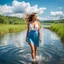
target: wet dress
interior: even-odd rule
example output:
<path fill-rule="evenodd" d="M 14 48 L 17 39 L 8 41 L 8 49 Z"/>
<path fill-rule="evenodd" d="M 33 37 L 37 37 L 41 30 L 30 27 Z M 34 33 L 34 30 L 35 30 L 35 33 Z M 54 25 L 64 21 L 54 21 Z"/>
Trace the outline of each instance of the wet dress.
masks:
<path fill-rule="evenodd" d="M 37 47 L 39 47 L 40 37 L 39 39 L 38 27 L 38 23 L 35 23 L 35 27 L 32 26 L 32 24 L 29 24 L 29 29 L 31 30 L 29 30 L 27 38 L 28 38 L 28 43 L 32 43 Z M 36 22 L 36 21 L 35 20 L 35 22 Z"/>

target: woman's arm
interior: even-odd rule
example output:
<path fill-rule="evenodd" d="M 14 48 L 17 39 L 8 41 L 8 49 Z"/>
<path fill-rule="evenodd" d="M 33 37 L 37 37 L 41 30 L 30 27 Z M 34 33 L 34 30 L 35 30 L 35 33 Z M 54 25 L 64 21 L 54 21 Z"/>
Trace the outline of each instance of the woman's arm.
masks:
<path fill-rule="evenodd" d="M 29 23 L 27 23 L 27 31 L 26 36 L 26 40 L 27 42 L 27 38 L 29 30 Z"/>
<path fill-rule="evenodd" d="M 40 41 L 42 41 L 42 35 L 40 31 L 41 26 L 39 21 L 38 20 L 39 29 L 38 27 L 38 32 L 40 37 Z"/>

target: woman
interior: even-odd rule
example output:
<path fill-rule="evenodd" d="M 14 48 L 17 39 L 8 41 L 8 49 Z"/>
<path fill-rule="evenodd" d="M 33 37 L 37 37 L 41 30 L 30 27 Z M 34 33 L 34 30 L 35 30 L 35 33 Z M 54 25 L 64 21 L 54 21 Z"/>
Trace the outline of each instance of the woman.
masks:
<path fill-rule="evenodd" d="M 37 13 L 34 13 L 30 15 L 27 15 L 28 18 L 26 19 L 27 23 L 27 28 L 28 26 L 26 37 L 26 43 L 27 41 L 30 46 L 31 50 L 31 55 L 33 60 L 37 59 L 36 58 L 37 52 L 37 47 L 39 47 L 39 42 L 43 41 L 42 40 L 41 38 L 40 27 L 40 23 L 38 19 L 37 18 Z"/>

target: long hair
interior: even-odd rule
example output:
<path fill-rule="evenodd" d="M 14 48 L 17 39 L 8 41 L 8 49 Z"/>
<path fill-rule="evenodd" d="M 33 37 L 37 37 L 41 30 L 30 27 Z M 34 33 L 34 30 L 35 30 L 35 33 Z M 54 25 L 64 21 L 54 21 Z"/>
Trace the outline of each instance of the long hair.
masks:
<path fill-rule="evenodd" d="M 38 13 L 33 13 L 29 16 L 28 20 L 29 18 L 29 22 L 31 22 L 33 20 L 33 16 Z"/>
<path fill-rule="evenodd" d="M 29 22 L 31 22 L 33 20 L 33 16 L 38 13 L 33 13 L 28 15 L 27 16 L 26 20 Z"/>

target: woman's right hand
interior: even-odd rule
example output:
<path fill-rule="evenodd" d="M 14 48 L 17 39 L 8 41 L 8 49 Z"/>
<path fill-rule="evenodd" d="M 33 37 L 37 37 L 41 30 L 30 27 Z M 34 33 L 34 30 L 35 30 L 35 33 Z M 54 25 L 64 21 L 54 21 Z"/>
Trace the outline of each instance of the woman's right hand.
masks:
<path fill-rule="evenodd" d="M 42 40 L 40 37 L 40 42 L 41 44 Z"/>

